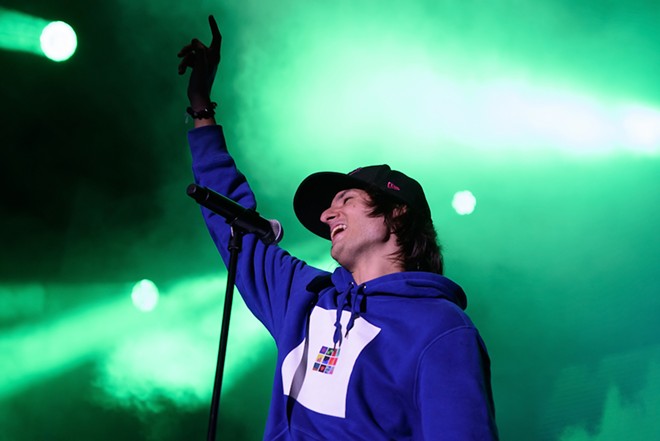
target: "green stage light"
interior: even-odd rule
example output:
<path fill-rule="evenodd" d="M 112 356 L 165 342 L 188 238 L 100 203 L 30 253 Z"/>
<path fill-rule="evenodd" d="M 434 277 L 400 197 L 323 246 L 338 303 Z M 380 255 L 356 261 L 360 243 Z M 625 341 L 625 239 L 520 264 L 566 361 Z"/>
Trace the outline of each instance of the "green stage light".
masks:
<path fill-rule="evenodd" d="M 627 141 L 633 150 L 648 154 L 652 153 L 654 149 L 657 151 L 660 144 L 660 111 L 641 106 L 636 106 L 624 110 L 622 120 Z"/>
<path fill-rule="evenodd" d="M 123 285 L 9 286 L 0 284 L 0 293 L 7 304 L 19 296 L 34 292 L 35 301 L 44 302 L 41 297 L 56 297 L 62 292 L 98 297 L 102 294 L 107 299 L 56 316 L 49 320 L 16 327 L 0 334 L 0 373 L 0 402 L 36 384 L 45 381 L 84 363 L 96 360 L 98 367 L 98 399 L 110 405 L 125 407 L 136 405 L 142 408 L 157 407 L 159 400 L 164 398 L 178 406 L 188 408 L 204 404 L 210 400 L 217 355 L 223 291 L 226 284 L 226 277 L 183 280 L 158 297 L 158 307 L 148 315 L 136 311 L 135 297 L 140 310 L 152 304 L 158 292 L 156 285 L 148 280 L 142 280 L 132 287 Z M 225 382 L 228 391 L 251 365 L 272 346 L 268 333 L 251 314 L 238 298 L 234 304 L 227 356 Z M 126 292 L 132 292 L 133 302 L 127 300 Z"/>
<path fill-rule="evenodd" d="M 135 331 L 135 326 L 149 326 L 154 319 L 153 315 L 138 314 L 126 299 L 122 298 L 91 305 L 38 322 L 28 321 L 25 325 L 15 327 L 0 334 L 0 352 L 4 355 L 0 359 L 0 401 L 21 391 L 29 386 L 53 377 L 96 356 L 99 351 L 112 345 L 117 336 L 125 335 L 126 330 Z M 99 292 L 114 291 L 126 288 L 115 286 L 41 286 L 46 299 L 50 296 L 58 297 L 63 292 L 77 292 L 81 297 Z M 31 287 L 3 286 L 4 290 L 20 294 L 35 289 Z M 121 322 L 121 327 L 115 326 Z"/>
<path fill-rule="evenodd" d="M 460 215 L 467 215 L 471 214 L 474 210 L 476 205 L 476 199 L 474 195 L 469 191 L 465 190 L 466 191 L 460 191 L 455 194 L 452 201 L 452 205 L 455 211 Z"/>
<path fill-rule="evenodd" d="M 48 24 L 43 30 L 40 36 L 41 48 L 46 56 L 53 61 L 64 61 L 70 58 L 77 48 L 77 38 L 75 32 L 71 26 L 64 22 L 60 21 L 56 21 Z"/>
<path fill-rule="evenodd" d="M 304 158 L 305 171 L 330 168 L 349 169 L 357 164 L 396 161 L 399 168 L 432 166 L 432 160 L 419 164 L 418 157 L 448 159 L 447 155 L 518 160 L 544 160 L 558 155 L 593 159 L 613 155 L 660 156 L 660 135 L 658 131 L 658 106 L 652 101 L 599 88 L 580 79 L 556 78 L 545 72 L 528 67 L 516 60 L 480 58 L 477 48 L 469 57 L 450 46 L 431 41 L 416 33 L 402 33 L 391 38 L 373 37 L 361 28 L 358 39 L 348 31 L 342 37 L 331 29 L 310 29 L 296 57 L 282 70 L 271 69 L 257 59 L 238 79 L 241 89 L 251 91 L 250 115 L 264 130 L 269 140 L 277 139 L 285 147 L 283 155 L 273 148 L 268 163 L 282 162 L 282 156 Z M 331 163 L 324 157 L 319 165 L 309 156 L 310 146 L 321 151 L 332 151 Z M 255 128 L 240 127 L 243 133 L 253 132 L 244 144 L 260 145 L 268 141 L 254 139 Z M 293 102 L 285 115 L 275 103 Z M 648 109 L 643 112 L 627 112 L 631 108 Z M 284 91 L 276 84 L 290 84 Z M 290 121 L 297 121 L 292 131 Z"/>
<path fill-rule="evenodd" d="M 64 61 L 71 57 L 77 48 L 77 39 L 74 30 L 66 23 L 59 21 L 52 22 L 41 18 L 32 16 L 16 11 L 0 8 L 0 48 L 8 50 L 26 52 L 46 57 L 54 61 Z"/>
<path fill-rule="evenodd" d="M 134 306 L 139 310 L 145 312 L 150 312 L 157 306 L 159 298 L 159 291 L 157 286 L 151 280 L 144 279 L 135 284 L 132 290 L 131 296 Z"/>

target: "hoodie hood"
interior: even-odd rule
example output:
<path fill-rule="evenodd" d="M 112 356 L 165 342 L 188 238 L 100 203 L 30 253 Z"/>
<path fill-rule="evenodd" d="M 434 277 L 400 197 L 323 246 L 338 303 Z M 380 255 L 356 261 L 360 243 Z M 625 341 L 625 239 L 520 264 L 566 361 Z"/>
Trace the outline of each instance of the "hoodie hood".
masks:
<path fill-rule="evenodd" d="M 392 296 L 410 298 L 445 298 L 465 310 L 467 306 L 467 298 L 462 288 L 456 283 L 444 276 L 428 272 L 405 271 L 389 274 L 366 282 L 360 285 L 367 296 Z M 341 293 L 347 290 L 353 285 L 357 285 L 351 273 L 342 267 L 338 267 L 332 275 L 331 280 L 337 291 Z"/>
<path fill-rule="evenodd" d="M 336 301 L 337 315 L 335 326 L 334 343 L 341 345 L 342 337 L 348 333 L 353 326 L 355 320 L 363 310 L 368 297 L 377 296 L 386 296 L 415 299 L 420 298 L 432 298 L 445 299 L 457 305 L 464 311 L 467 306 L 467 299 L 463 290 L 460 286 L 444 276 L 435 273 L 407 271 L 389 274 L 358 285 L 354 280 L 352 274 L 343 267 L 338 267 L 330 278 L 336 290 Z M 344 333 L 340 322 L 343 309 L 351 311 L 351 317 Z"/>

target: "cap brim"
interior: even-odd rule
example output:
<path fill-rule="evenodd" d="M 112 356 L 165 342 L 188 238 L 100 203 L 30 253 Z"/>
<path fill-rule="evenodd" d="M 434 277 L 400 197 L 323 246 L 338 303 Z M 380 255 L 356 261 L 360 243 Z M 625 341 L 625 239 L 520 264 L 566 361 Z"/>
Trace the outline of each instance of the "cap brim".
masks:
<path fill-rule="evenodd" d="M 365 188 L 367 183 L 342 173 L 332 172 L 319 172 L 311 175 L 302 181 L 295 194 L 293 203 L 295 213 L 301 223 L 311 232 L 323 238 L 330 240 L 330 231 L 328 225 L 322 222 L 320 219 L 321 214 L 329 207 L 335 195 L 340 191 L 351 188 Z"/>

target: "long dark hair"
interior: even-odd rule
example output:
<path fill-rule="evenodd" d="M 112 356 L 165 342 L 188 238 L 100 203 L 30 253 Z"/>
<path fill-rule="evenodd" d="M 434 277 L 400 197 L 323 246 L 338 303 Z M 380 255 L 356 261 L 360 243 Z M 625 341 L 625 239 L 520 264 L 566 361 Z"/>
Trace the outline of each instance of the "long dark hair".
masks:
<path fill-rule="evenodd" d="M 397 237 L 397 242 L 400 252 L 393 257 L 403 264 L 404 270 L 409 271 L 424 271 L 443 274 L 443 259 L 441 247 L 438 242 L 437 235 L 430 217 L 420 215 L 412 208 L 404 203 L 395 200 L 376 189 L 368 188 L 364 190 L 369 194 L 371 211 L 370 215 L 374 217 L 383 216 L 385 224 Z"/>

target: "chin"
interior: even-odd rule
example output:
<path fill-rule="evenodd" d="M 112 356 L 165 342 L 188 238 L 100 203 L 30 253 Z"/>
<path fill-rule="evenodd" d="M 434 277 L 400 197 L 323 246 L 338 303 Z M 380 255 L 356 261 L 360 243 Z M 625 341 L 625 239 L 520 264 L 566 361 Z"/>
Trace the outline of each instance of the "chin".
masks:
<path fill-rule="evenodd" d="M 331 253 L 331 257 L 340 265 L 346 268 L 347 268 L 347 263 L 344 258 L 343 260 L 339 253 L 336 253 L 334 249 L 332 249 L 330 255 Z"/>

